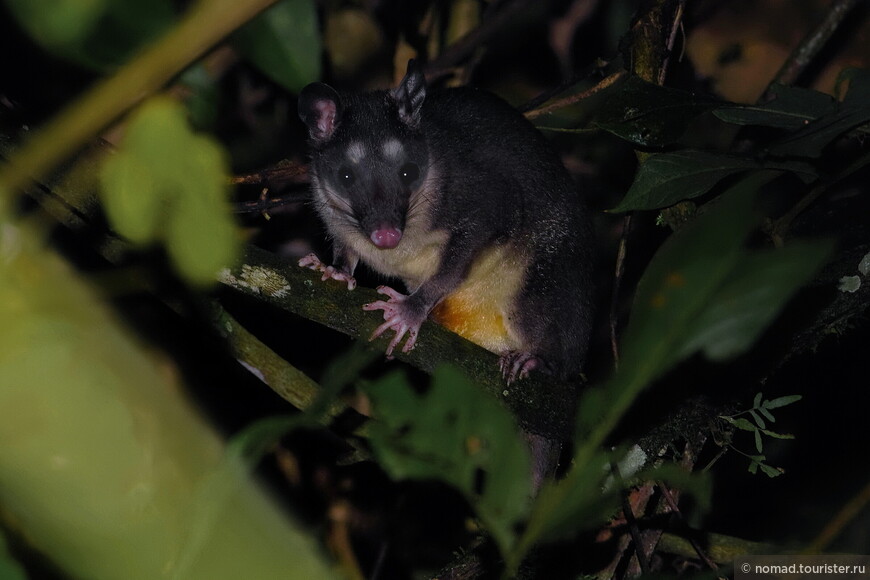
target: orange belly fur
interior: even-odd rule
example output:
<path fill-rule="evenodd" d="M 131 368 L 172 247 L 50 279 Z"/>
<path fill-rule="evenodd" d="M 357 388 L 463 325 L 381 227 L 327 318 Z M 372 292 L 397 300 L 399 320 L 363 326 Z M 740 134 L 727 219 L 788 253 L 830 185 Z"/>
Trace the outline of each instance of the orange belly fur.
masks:
<path fill-rule="evenodd" d="M 498 354 L 521 348 L 519 337 L 512 327 L 511 320 L 515 296 L 520 289 L 524 276 L 527 262 L 506 246 L 499 246 L 484 252 L 474 261 L 467 277 L 457 289 L 442 300 L 432 311 L 431 318 L 446 328 L 483 347 Z"/>

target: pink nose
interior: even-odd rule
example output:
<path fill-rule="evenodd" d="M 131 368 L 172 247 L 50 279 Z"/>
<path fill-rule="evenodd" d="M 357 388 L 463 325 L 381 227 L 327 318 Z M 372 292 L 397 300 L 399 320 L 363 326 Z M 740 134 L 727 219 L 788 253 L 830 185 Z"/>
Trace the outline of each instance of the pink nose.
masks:
<path fill-rule="evenodd" d="M 402 237 L 402 232 L 396 228 L 384 226 L 371 233 L 370 238 L 375 246 L 382 249 L 391 249 L 396 247 L 399 243 Z"/>

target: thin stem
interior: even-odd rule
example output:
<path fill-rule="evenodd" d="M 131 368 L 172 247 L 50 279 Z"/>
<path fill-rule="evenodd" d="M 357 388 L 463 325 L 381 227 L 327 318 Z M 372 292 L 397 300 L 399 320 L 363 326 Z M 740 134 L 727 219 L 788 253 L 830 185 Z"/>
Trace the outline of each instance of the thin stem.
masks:
<path fill-rule="evenodd" d="M 607 76 L 594 86 L 583 92 L 560 99 L 554 102 L 549 105 L 532 110 L 525 113 L 526 118 L 533 119 L 540 116 L 576 103 L 581 101 L 609 87 L 627 75 L 626 71 L 622 70 Z"/>
<path fill-rule="evenodd" d="M 853 521 L 870 502 L 870 483 L 869 481 L 859 493 L 848 502 L 841 509 L 804 551 L 806 553 L 820 553 L 827 548 L 830 544 L 846 527 L 849 523 Z"/>
<path fill-rule="evenodd" d="M 798 46 L 790 55 L 766 90 L 761 100 L 763 102 L 769 100 L 773 84 L 793 85 L 812 61 L 813 61 L 844 21 L 847 14 L 862 0 L 835 0 L 831 5 L 825 18 L 812 30 L 804 37 Z"/>

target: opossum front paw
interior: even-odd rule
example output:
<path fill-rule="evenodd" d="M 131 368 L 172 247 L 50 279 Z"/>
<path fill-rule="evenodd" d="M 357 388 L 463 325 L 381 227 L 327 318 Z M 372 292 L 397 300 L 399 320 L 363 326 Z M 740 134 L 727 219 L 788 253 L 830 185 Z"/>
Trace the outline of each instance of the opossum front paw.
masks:
<path fill-rule="evenodd" d="M 377 288 L 378 293 L 388 296 L 388 301 L 381 300 L 362 306 L 366 311 L 383 310 L 385 322 L 375 329 L 368 340 L 374 340 L 387 330 L 393 330 L 395 334 L 386 351 L 387 357 L 392 357 L 392 352 L 407 334 L 408 338 L 402 348 L 402 352 L 408 352 L 414 348 L 419 330 L 426 317 L 425 311 L 421 316 L 408 306 L 408 297 L 386 286 L 381 286 Z"/>
<path fill-rule="evenodd" d="M 544 361 L 539 357 L 530 353 L 514 351 L 510 351 L 500 357 L 499 364 L 502 374 L 509 385 L 516 380 L 526 378 L 532 370 L 544 367 Z"/>
<path fill-rule="evenodd" d="M 304 267 L 324 273 L 321 279 L 323 281 L 331 279 L 339 281 L 346 282 L 348 290 L 353 290 L 356 286 L 356 279 L 350 274 L 333 266 L 328 266 L 321 261 L 313 252 L 299 260 L 298 265 Z"/>

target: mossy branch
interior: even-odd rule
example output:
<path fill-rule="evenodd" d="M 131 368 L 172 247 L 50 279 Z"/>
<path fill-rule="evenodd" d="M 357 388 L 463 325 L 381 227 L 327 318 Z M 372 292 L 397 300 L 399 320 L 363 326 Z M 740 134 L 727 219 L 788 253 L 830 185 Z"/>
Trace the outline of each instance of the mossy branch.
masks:
<path fill-rule="evenodd" d="M 544 375 L 536 374 L 507 386 L 499 370 L 497 356 L 434 323 L 426 322 L 421 329 L 416 348 L 409 353 L 396 352 L 395 357 L 430 374 L 442 362 L 448 361 L 460 367 L 474 381 L 501 400 L 514 412 L 524 429 L 556 440 L 569 440 L 572 435 L 577 385 L 554 380 Z M 250 246 L 246 250 L 242 264 L 224 273 L 220 280 L 227 286 L 283 310 L 303 317 L 358 339 L 366 340 L 382 321 L 380 314 L 362 310 L 362 305 L 382 298 L 372 289 L 359 287 L 349 292 L 344 283 L 333 281 L 323 282 L 319 273 L 300 267 L 261 249 Z M 373 347 L 385 350 L 391 336 L 385 336 L 372 341 Z"/>

